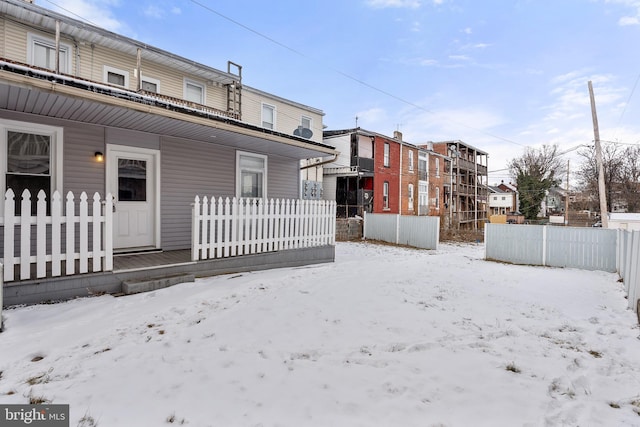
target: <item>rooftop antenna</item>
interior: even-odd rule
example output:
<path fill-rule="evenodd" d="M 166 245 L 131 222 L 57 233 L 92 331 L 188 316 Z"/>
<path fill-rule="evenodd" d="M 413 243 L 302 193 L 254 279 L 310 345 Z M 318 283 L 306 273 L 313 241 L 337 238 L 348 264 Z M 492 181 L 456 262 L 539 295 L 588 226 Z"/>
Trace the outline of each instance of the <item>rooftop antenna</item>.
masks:
<path fill-rule="evenodd" d="M 355 127 L 358 128 L 358 117 L 356 114 L 355 119 Z"/>

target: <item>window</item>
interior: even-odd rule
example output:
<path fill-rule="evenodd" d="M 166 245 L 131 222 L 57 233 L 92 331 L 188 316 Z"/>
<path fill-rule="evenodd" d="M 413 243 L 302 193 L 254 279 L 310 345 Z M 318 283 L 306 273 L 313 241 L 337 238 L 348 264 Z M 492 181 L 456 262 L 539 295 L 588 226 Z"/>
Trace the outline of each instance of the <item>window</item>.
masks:
<path fill-rule="evenodd" d="M 196 82 L 191 80 L 185 79 L 184 84 L 184 96 L 185 100 L 204 105 L 206 97 L 205 88 L 203 84 Z"/>
<path fill-rule="evenodd" d="M 262 198 L 266 197 L 267 156 L 238 151 L 236 156 L 237 184 L 237 194 L 239 197 L 258 198 Z"/>
<path fill-rule="evenodd" d="M 103 78 L 104 82 L 110 84 L 120 86 L 125 88 L 129 88 L 129 72 L 107 66 L 103 66 Z"/>
<path fill-rule="evenodd" d="M 262 104 L 262 127 L 270 129 L 275 129 L 275 106 L 270 105 L 266 104 Z"/>
<path fill-rule="evenodd" d="M 506 198 L 505 196 L 502 196 L 502 199 L 503 201 L 507 199 Z"/>
<path fill-rule="evenodd" d="M 301 125 L 303 128 L 310 129 L 312 128 L 312 120 L 310 117 L 302 116 L 301 119 Z"/>
<path fill-rule="evenodd" d="M 25 189 L 30 191 L 32 204 L 32 214 L 36 212 L 37 193 L 41 190 L 45 191 L 47 203 L 51 200 L 51 195 L 54 190 L 62 190 L 62 128 L 33 124 L 22 122 L 0 120 L 0 176 L 2 177 L 0 187 L 2 194 L 0 198 L 3 210 L 4 194 L 10 187 L 15 194 L 16 206 L 16 213 L 20 214 L 20 202 L 22 193 Z"/>
<path fill-rule="evenodd" d="M 27 54 L 31 65 L 52 70 L 55 70 L 56 62 L 56 48 L 55 40 L 46 38 L 41 36 L 29 33 L 28 38 Z M 71 46 L 64 43 L 60 43 L 59 48 L 59 71 L 62 73 L 68 73 L 71 68 Z"/>
<path fill-rule="evenodd" d="M 408 161 L 409 159 L 408 164 L 409 171 L 413 171 L 414 169 L 414 155 L 413 151 L 409 151 L 408 156 L 409 154 Z"/>
<path fill-rule="evenodd" d="M 415 210 L 414 209 L 414 185 L 412 184 L 408 184 L 408 209 L 411 211 Z"/>
<path fill-rule="evenodd" d="M 389 207 L 389 182 L 385 181 L 383 184 L 383 209 L 388 211 Z"/>
<path fill-rule="evenodd" d="M 385 167 L 389 167 L 390 161 L 390 147 L 389 143 L 384 143 L 384 147 L 383 164 Z"/>
<path fill-rule="evenodd" d="M 160 89 L 160 82 L 159 80 L 144 76 L 142 76 L 141 81 L 141 89 L 145 91 L 155 93 L 159 93 Z"/>
<path fill-rule="evenodd" d="M 435 161 L 435 170 L 436 178 L 439 178 L 440 176 L 440 165 L 439 158 L 436 158 Z"/>
<path fill-rule="evenodd" d="M 441 188 L 437 187 L 435 189 L 435 208 L 438 209 L 439 209 L 440 205 L 439 201 L 440 197 L 440 189 Z"/>

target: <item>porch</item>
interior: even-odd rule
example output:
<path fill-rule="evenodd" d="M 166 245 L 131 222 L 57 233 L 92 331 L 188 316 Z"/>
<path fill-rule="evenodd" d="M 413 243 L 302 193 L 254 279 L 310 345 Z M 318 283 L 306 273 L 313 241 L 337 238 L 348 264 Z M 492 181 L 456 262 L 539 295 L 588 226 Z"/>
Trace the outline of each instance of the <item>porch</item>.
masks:
<path fill-rule="evenodd" d="M 335 203 L 326 201 L 241 199 L 196 197 L 192 206 L 191 247 L 177 250 L 162 250 L 114 255 L 112 199 L 109 194 L 102 202 L 98 194 L 94 195 L 92 204 L 88 204 L 88 197 L 83 192 L 77 205 L 69 192 L 65 211 L 59 194 L 54 193 L 52 206 L 47 206 L 44 191 L 39 191 L 36 213 L 32 213 L 28 189 L 22 194 L 21 215 L 15 215 L 13 190 L 8 190 L 5 199 L 4 217 L 0 219 L 3 234 L 4 294 L 3 305 L 30 304 L 91 295 L 133 293 L 131 283 L 143 281 L 191 281 L 196 277 L 332 262 L 335 256 Z"/>
<path fill-rule="evenodd" d="M 316 247 L 311 247 L 209 260 L 191 261 L 191 250 L 181 250 L 141 254 L 117 255 L 113 257 L 114 271 L 81 274 L 59 277 L 11 282 L 4 284 L 4 307 L 22 304 L 35 304 L 103 294 L 123 295 L 123 283 L 192 274 L 195 278 L 278 268 L 299 267 L 308 265 L 332 262 L 335 260 L 335 246 L 329 245 Z"/>

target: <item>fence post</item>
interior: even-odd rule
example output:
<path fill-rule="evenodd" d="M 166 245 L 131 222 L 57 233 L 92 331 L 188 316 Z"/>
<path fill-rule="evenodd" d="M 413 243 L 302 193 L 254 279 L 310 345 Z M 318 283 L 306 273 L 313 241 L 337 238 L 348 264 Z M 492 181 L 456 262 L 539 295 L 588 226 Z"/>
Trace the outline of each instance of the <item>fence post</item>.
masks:
<path fill-rule="evenodd" d="M 62 204 L 60 192 L 55 191 L 52 197 L 51 214 L 52 218 L 51 225 L 52 233 L 51 255 L 52 261 L 51 268 L 53 277 L 61 276 L 61 264 L 62 260 L 61 253 L 62 255 L 61 246 L 61 210 Z"/>
<path fill-rule="evenodd" d="M 199 253 L 198 244 L 200 232 L 199 221 L 200 199 L 198 195 L 196 195 L 194 202 L 192 205 L 192 241 L 191 246 L 192 250 L 191 253 L 191 257 L 192 261 L 199 261 Z"/>
<path fill-rule="evenodd" d="M 5 196 L 4 219 L 4 272 L 3 277 L 5 281 L 10 281 L 14 280 L 14 267 L 15 263 L 14 252 L 14 248 L 15 218 L 14 220 L 15 206 L 14 193 L 12 189 L 7 189 Z"/>
<path fill-rule="evenodd" d="M 31 199 L 30 193 L 26 188 L 22 194 L 20 224 L 20 276 L 21 280 L 30 279 L 30 266 L 31 244 Z"/>
<path fill-rule="evenodd" d="M 101 221 L 102 212 L 99 192 L 95 192 L 93 198 L 92 214 L 93 218 L 92 230 L 93 232 L 93 254 L 92 271 L 95 272 L 102 271 L 102 256 L 101 252 L 102 246 Z"/>
<path fill-rule="evenodd" d="M 546 262 L 547 242 L 547 226 L 543 225 L 542 236 L 542 261 L 541 265 L 546 267 Z"/>
<path fill-rule="evenodd" d="M 105 271 L 113 271 L 113 197 L 111 193 L 107 193 L 106 198 L 104 218 L 105 219 L 104 234 L 103 238 L 105 255 Z"/>
<path fill-rule="evenodd" d="M 400 214 L 397 214 L 395 220 L 396 218 L 396 223 L 395 240 L 395 244 L 399 244 L 400 225 Z"/>

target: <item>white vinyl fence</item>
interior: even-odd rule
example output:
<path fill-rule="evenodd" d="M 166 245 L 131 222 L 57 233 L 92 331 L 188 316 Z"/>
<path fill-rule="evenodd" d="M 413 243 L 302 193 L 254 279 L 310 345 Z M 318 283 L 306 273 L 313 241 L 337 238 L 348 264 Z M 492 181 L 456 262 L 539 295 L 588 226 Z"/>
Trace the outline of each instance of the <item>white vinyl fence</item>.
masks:
<path fill-rule="evenodd" d="M 618 271 L 624 283 L 628 301 L 628 306 L 638 314 L 640 319 L 640 261 L 640 231 L 634 231 L 618 230 Z"/>
<path fill-rule="evenodd" d="M 30 192 L 26 189 L 22 194 L 20 216 L 15 215 L 15 195 L 10 188 L 5 194 L 4 217 L 0 219 L 3 229 L 4 252 L 2 262 L 4 266 L 4 282 L 15 280 L 15 267 L 19 265 L 19 280 L 26 280 L 32 277 L 32 265 L 35 265 L 35 277 L 41 278 L 89 272 L 89 262 L 91 261 L 91 272 L 108 271 L 113 270 L 112 209 L 113 203 L 110 193 L 102 202 L 98 193 L 94 194 L 90 213 L 88 197 L 85 191 L 81 193 L 78 205 L 72 192 L 66 194 L 66 209 L 63 209 L 62 195 L 57 191 L 53 194 L 48 214 L 45 192 L 41 190 L 37 195 L 36 214 L 32 215 L 32 204 Z"/>
<path fill-rule="evenodd" d="M 196 196 L 192 212 L 192 260 L 202 260 L 284 250 L 335 244 L 336 203 L 332 201 L 310 200 L 272 199 L 268 200 L 247 198 L 209 198 Z"/>
<path fill-rule="evenodd" d="M 485 224 L 485 259 L 520 264 L 575 268 L 590 270 L 599 270 L 611 272 L 616 272 L 617 231 L 609 229 L 551 226 L 499 224 Z"/>
<path fill-rule="evenodd" d="M 392 214 L 373 214 L 364 212 L 364 238 L 383 241 L 396 244 L 401 244 L 426 249 L 436 249 L 439 241 L 440 218 L 433 216 L 411 216 Z"/>

